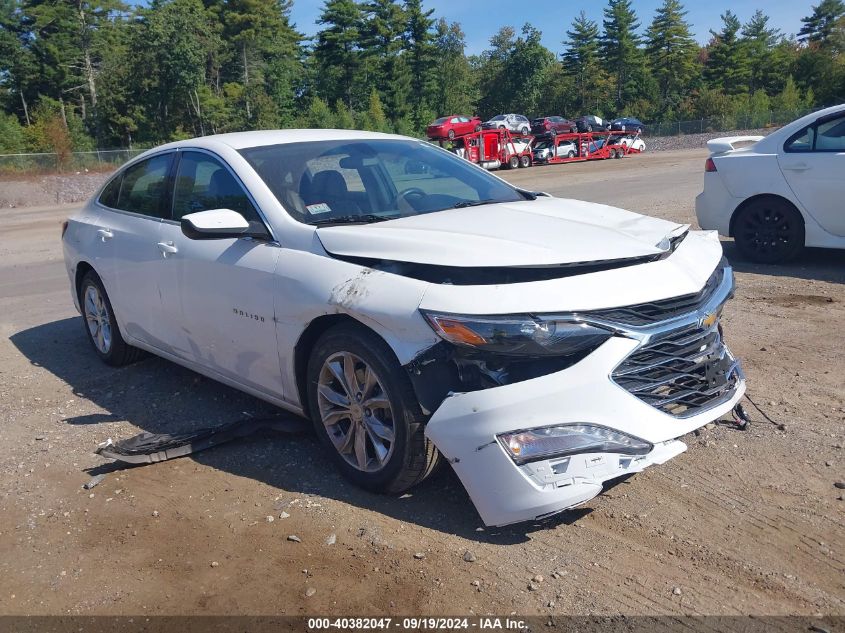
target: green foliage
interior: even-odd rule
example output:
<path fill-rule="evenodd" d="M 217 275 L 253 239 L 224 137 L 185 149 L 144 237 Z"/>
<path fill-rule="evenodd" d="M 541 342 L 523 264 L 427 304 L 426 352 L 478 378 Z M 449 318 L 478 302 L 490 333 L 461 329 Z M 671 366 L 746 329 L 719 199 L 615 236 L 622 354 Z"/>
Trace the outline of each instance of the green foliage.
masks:
<path fill-rule="evenodd" d="M 290 20 L 291 0 L 32 0 L 0 0 L 0 152 L 55 151 L 61 156 L 82 148 L 148 145 L 169 140 L 230 131 L 292 126 L 366 128 L 419 136 L 433 117 L 451 114 L 492 116 L 500 113 L 633 116 L 649 121 L 683 118 L 720 121 L 719 125 L 767 125 L 773 110 L 798 113 L 808 108 L 841 102 L 845 93 L 845 0 L 820 0 L 804 20 L 798 40 L 773 29 L 764 11 L 738 16 L 728 9 L 710 42 L 702 48 L 692 39 L 682 0 L 663 0 L 643 31 L 632 0 L 607 0 L 600 25 L 580 13 L 569 28 L 554 24 L 564 50 L 552 51 L 543 46 L 540 31 L 532 25 L 501 27 L 480 55 L 467 56 L 462 25 L 435 16 L 427 0 L 323 0 L 318 32 L 312 41 L 296 31 Z"/>
<path fill-rule="evenodd" d="M 0 112 L 0 153 L 5 154 L 21 153 L 25 151 L 25 139 L 24 130 L 16 116 Z"/>
<path fill-rule="evenodd" d="M 748 93 L 751 76 L 751 67 L 749 55 L 749 47 L 746 41 L 740 39 L 739 34 L 741 27 L 740 19 L 728 9 L 721 17 L 723 22 L 723 29 L 718 33 L 711 31 L 713 39 L 708 51 L 708 56 L 704 71 L 704 78 L 710 87 L 719 89 L 731 95 Z"/>
<path fill-rule="evenodd" d="M 322 99 L 315 96 L 311 101 L 305 116 L 304 127 L 320 129 L 327 129 L 335 127 L 335 118 L 327 103 Z"/>
<path fill-rule="evenodd" d="M 658 86 L 658 108 L 664 114 L 668 114 L 679 105 L 686 93 L 696 85 L 700 70 L 696 63 L 696 57 L 698 48 L 691 34 L 689 24 L 685 21 L 686 12 L 679 0 L 664 0 L 663 4 L 658 8 L 646 35 L 647 39 L 646 50 L 650 67 Z"/>
<path fill-rule="evenodd" d="M 599 58 L 599 33 L 597 23 L 587 18 L 585 12 L 581 11 L 572 23 L 571 30 L 566 33 L 568 40 L 564 43 L 566 48 L 563 54 L 563 64 L 573 78 L 578 98 L 578 106 L 580 111 L 595 110 L 596 103 L 601 87 L 601 68 Z"/>

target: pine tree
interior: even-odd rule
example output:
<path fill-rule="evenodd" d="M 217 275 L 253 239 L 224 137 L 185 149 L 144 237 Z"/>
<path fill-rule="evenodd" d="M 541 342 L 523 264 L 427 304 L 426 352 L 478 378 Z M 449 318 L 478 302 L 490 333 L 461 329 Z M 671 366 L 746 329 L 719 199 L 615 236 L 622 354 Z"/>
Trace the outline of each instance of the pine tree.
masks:
<path fill-rule="evenodd" d="M 617 110 L 621 110 L 624 103 L 635 98 L 639 91 L 640 83 L 636 77 L 642 74 L 644 59 L 640 49 L 641 39 L 636 31 L 641 27 L 630 0 L 609 0 L 608 6 L 604 10 L 603 33 L 600 39 L 600 50 L 603 64 L 612 73 L 615 85 L 615 104 Z"/>
<path fill-rule="evenodd" d="M 363 4 L 364 18 L 361 28 L 361 46 L 364 52 L 368 77 L 372 77 L 371 83 L 375 85 L 384 100 L 389 118 L 396 120 L 407 116 L 410 87 L 410 76 L 405 62 L 401 57 L 406 16 L 402 7 L 396 0 L 373 0 Z"/>
<path fill-rule="evenodd" d="M 340 129 L 355 129 L 355 122 L 353 117 L 343 100 L 339 99 L 335 102 L 334 113 L 334 125 Z"/>
<path fill-rule="evenodd" d="M 436 68 L 435 96 L 432 105 L 436 116 L 460 113 L 471 114 L 475 111 L 475 105 L 477 101 L 477 90 L 476 79 L 465 53 L 465 36 L 459 23 L 449 23 L 442 18 L 437 21 L 434 42 L 438 55 L 438 62 Z"/>
<path fill-rule="evenodd" d="M 404 48 L 408 56 L 408 67 L 410 74 L 411 93 L 410 98 L 412 119 L 416 127 L 422 127 L 431 117 L 429 101 L 434 91 L 434 81 L 435 53 L 432 30 L 435 21 L 431 18 L 434 9 L 426 10 L 422 9 L 422 0 L 405 0 L 404 8 L 406 21 L 404 40 Z"/>
<path fill-rule="evenodd" d="M 327 0 L 318 22 L 324 27 L 317 35 L 317 44 L 315 50 L 318 72 L 317 92 L 326 99 L 332 102 L 339 98 L 344 100 L 348 108 L 356 109 L 359 94 L 356 90 L 356 81 L 361 65 L 360 32 L 363 15 L 360 5 L 353 0 Z"/>
<path fill-rule="evenodd" d="M 370 94 L 369 105 L 365 122 L 365 129 L 380 132 L 391 132 L 390 127 L 377 91 L 373 89 Z"/>
<path fill-rule="evenodd" d="M 751 73 L 748 45 L 738 37 L 741 26 L 739 19 L 728 9 L 721 17 L 723 24 L 722 30 L 718 33 L 711 30 L 711 34 L 713 38 L 708 50 L 708 57 L 705 67 L 704 76 L 710 87 L 719 89 L 729 95 L 743 94 L 748 92 Z"/>
<path fill-rule="evenodd" d="M 768 93 L 771 89 L 773 75 L 778 69 L 773 68 L 773 49 L 781 38 L 779 29 L 768 27 L 769 17 L 760 10 L 757 10 L 747 23 L 743 25 L 741 34 L 744 41 L 749 62 L 750 75 L 749 80 L 749 91 L 753 93 L 760 89 L 765 89 Z"/>
<path fill-rule="evenodd" d="M 698 47 L 690 31 L 689 24 L 685 21 L 686 12 L 679 0 L 665 0 L 658 9 L 646 35 L 647 42 L 646 51 L 650 67 L 658 85 L 660 104 L 660 109 L 664 112 L 677 106 L 686 93 L 694 86 L 697 73 L 696 58 Z"/>
<path fill-rule="evenodd" d="M 566 33 L 568 40 L 564 42 L 566 49 L 562 56 L 564 66 L 574 79 L 578 98 L 578 103 L 581 111 L 586 111 L 593 102 L 598 80 L 599 64 L 599 52 L 598 29 L 596 22 L 588 19 L 583 10 L 572 22 L 571 30 Z"/>
<path fill-rule="evenodd" d="M 812 44 L 825 45 L 834 31 L 835 25 L 840 18 L 845 15 L 845 0 L 823 0 L 819 4 L 813 7 L 813 13 L 809 16 L 802 18 L 803 26 L 798 34 L 800 40 Z"/>

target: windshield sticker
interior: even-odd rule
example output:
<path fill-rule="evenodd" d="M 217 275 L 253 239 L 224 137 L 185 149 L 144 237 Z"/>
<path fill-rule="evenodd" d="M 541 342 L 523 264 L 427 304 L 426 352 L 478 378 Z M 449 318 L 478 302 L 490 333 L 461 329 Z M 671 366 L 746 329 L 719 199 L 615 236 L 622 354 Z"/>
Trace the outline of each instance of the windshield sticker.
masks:
<path fill-rule="evenodd" d="M 326 203 L 322 202 L 314 204 L 308 205 L 307 204 L 306 208 L 310 214 L 316 215 L 331 212 L 331 207 Z"/>

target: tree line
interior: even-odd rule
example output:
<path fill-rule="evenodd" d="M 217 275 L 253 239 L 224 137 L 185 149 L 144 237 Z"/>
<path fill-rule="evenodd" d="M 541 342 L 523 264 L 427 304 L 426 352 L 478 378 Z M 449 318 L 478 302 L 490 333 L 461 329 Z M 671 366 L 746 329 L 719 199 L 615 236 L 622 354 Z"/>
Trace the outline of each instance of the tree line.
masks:
<path fill-rule="evenodd" d="M 778 31 L 761 9 L 743 19 L 726 9 L 721 26 L 703 47 L 696 43 L 681 0 L 664 0 L 651 17 L 637 15 L 631 0 L 608 0 L 599 24 L 580 12 L 569 26 L 560 25 L 561 49 L 554 52 L 541 43 L 541 32 L 530 24 L 498 29 L 481 55 L 468 55 L 462 26 L 437 15 L 420 0 L 325 0 L 314 37 L 306 38 L 291 21 L 292 0 L 156 0 L 135 7 L 120 0 L 0 0 L 0 154 L 27 151 L 67 152 L 102 147 L 129 147 L 227 131 L 298 126 L 357 128 L 419 135 L 435 116 L 457 113 L 490 116 L 500 113 L 635 116 L 646 121 L 701 118 L 775 109 L 791 111 L 845 101 L 845 1 L 823 0 L 809 10 L 796 37 Z"/>

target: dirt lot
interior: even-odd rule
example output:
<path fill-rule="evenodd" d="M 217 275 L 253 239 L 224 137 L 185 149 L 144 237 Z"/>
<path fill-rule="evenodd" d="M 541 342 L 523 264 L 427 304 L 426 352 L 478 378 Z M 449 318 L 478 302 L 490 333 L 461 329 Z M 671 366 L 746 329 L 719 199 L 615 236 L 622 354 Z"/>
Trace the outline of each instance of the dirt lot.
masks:
<path fill-rule="evenodd" d="M 101 364 L 91 351 L 71 302 L 59 245 L 59 222 L 71 208 L 0 209 L 0 535 L 0 614 L 387 614 L 552 614 L 845 614 L 845 502 L 833 483 L 845 479 L 845 253 L 814 251 L 792 266 L 758 267 L 739 262 L 729 241 L 725 250 L 738 271 L 738 294 L 725 310 L 727 342 L 744 361 L 751 396 L 782 428 L 752 410 L 756 423 L 745 433 L 726 423 L 687 437 L 687 453 L 616 485 L 581 508 L 542 523 L 485 530 L 460 485 L 448 468 L 402 498 L 376 496 L 351 487 L 329 466 L 314 437 L 265 434 L 181 460 L 117 471 L 91 452 L 100 441 L 146 431 L 178 431 L 269 411 L 269 406 L 155 357 L 116 371 Z M 646 155 L 608 162 L 535 168 L 502 174 L 522 186 L 614 205 L 693 224 L 693 198 L 700 189 L 705 153 L 697 150 Z M 108 473 L 94 490 L 81 489 L 92 473 Z"/>

